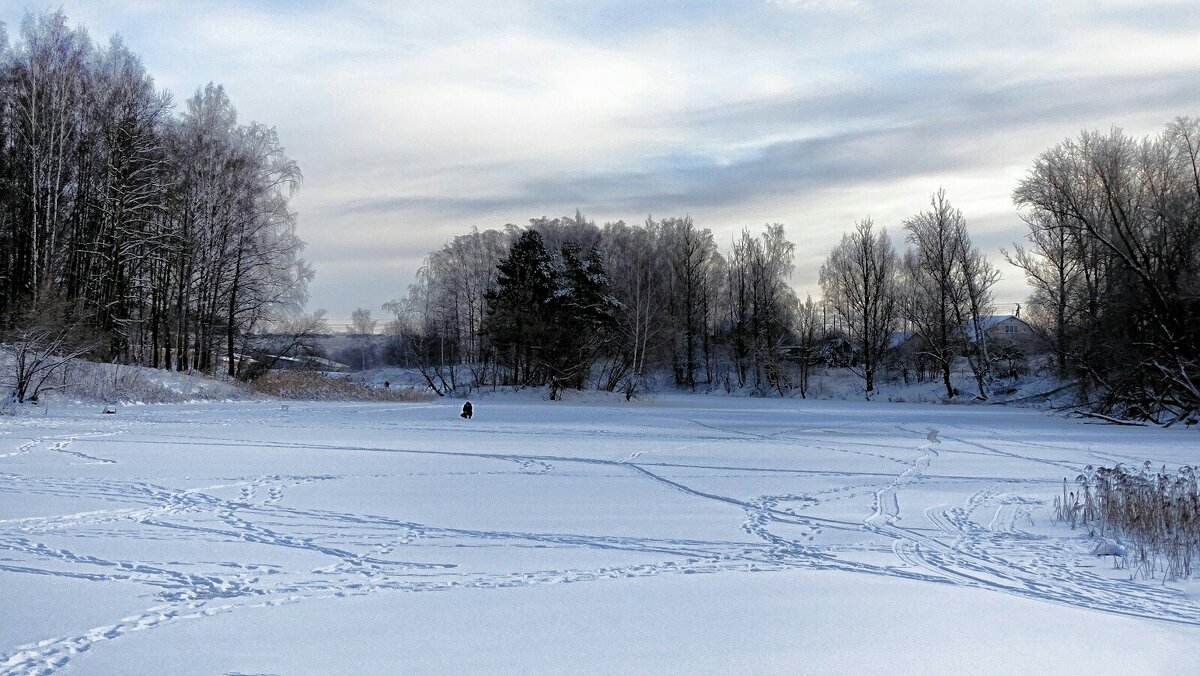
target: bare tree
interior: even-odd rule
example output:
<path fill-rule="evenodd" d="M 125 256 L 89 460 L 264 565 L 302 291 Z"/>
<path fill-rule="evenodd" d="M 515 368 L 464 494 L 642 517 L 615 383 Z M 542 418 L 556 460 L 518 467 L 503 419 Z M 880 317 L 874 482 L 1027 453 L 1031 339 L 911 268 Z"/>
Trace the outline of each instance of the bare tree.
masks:
<path fill-rule="evenodd" d="M 371 318 L 371 310 L 359 307 L 355 309 L 352 313 L 351 323 L 347 325 L 347 330 L 351 333 L 357 335 L 373 335 L 378 322 Z"/>
<path fill-rule="evenodd" d="M 1200 273 L 1200 121 L 1180 117 L 1156 137 L 1135 141 L 1116 129 L 1106 135 L 1088 131 L 1041 154 L 1013 197 L 1018 205 L 1028 210 L 1031 222 L 1064 228 L 1072 245 L 1069 249 L 1082 291 L 1070 348 L 1063 350 L 1079 370 L 1083 402 L 1100 413 L 1170 424 L 1200 416 L 1200 399 L 1196 385 L 1200 380 L 1200 292 L 1197 281 Z M 1039 250 L 1040 262 L 1050 266 L 1049 257 Z"/>
<path fill-rule="evenodd" d="M 786 239 L 782 224 L 768 224 L 763 234 L 755 239 L 746 229 L 734 244 L 728 264 L 732 343 L 732 354 L 740 385 L 751 384 L 758 390 L 774 389 L 782 396 L 790 386 L 783 364 L 783 347 L 790 335 L 796 299 L 786 280 L 792 273 L 794 245 Z"/>
<path fill-rule="evenodd" d="M 908 242 L 913 246 L 904 257 L 905 273 L 903 315 L 914 331 L 918 353 L 932 360 L 940 373 L 947 398 L 956 395 L 950 376 L 954 363 L 960 356 L 966 357 L 976 380 L 979 398 L 986 399 L 991 370 L 986 319 L 993 311 L 991 290 L 999 278 L 998 273 L 987 260 L 971 243 L 962 213 L 950 204 L 944 189 L 940 189 L 931 197 L 930 208 L 905 221 Z"/>
<path fill-rule="evenodd" d="M 821 314 L 819 305 L 809 295 L 803 302 L 797 302 L 795 325 L 797 374 L 796 385 L 802 398 L 807 398 L 812 367 L 818 363 L 820 343 L 822 337 Z"/>
<path fill-rule="evenodd" d="M 671 318 L 672 364 L 676 385 L 695 390 L 702 359 L 703 336 L 708 324 L 703 300 L 707 292 L 708 270 L 714 263 L 717 248 L 710 230 L 697 228 L 690 217 L 664 219 L 660 224 L 659 237 L 659 250 L 668 265 L 668 306 Z"/>
<path fill-rule="evenodd" d="M 617 338 L 602 380 L 604 388 L 610 391 L 620 387 L 629 399 L 644 385 L 652 356 L 658 354 L 669 337 L 668 296 L 668 275 L 659 252 L 660 241 L 660 225 L 648 217 L 643 226 L 628 227 L 624 222 L 605 224 L 602 245 L 609 255 L 609 271 L 612 282 L 612 293 L 619 304 L 615 319 Z"/>
<path fill-rule="evenodd" d="M 362 307 L 355 309 L 352 313 L 351 323 L 347 325 L 347 329 L 359 344 L 361 370 L 365 370 L 367 366 L 367 358 L 372 346 L 371 342 L 378 322 L 372 318 L 370 310 Z"/>
<path fill-rule="evenodd" d="M 1021 268 L 1031 291 L 1027 304 L 1032 324 L 1049 346 L 1055 357 L 1055 371 L 1060 379 L 1068 376 L 1068 361 L 1074 353 L 1072 333 L 1080 322 L 1080 298 L 1083 285 L 1082 259 L 1076 253 L 1077 243 L 1070 228 L 1066 227 L 1059 218 L 1045 212 L 1034 212 L 1023 217 L 1028 227 L 1027 237 L 1031 246 L 1014 245 L 1012 252 L 1001 250 L 1008 264 Z"/>
<path fill-rule="evenodd" d="M 441 397 L 459 390 L 461 380 L 459 373 L 461 363 L 457 355 L 460 346 L 452 331 L 448 330 L 448 319 L 435 304 L 436 293 L 428 268 L 423 268 L 417 272 L 417 282 L 410 286 L 408 296 L 390 301 L 383 306 L 385 310 L 392 313 L 394 318 L 390 325 L 392 330 L 400 341 L 403 351 L 410 355 L 429 387 Z"/>
<path fill-rule="evenodd" d="M 874 391 L 877 377 L 897 315 L 896 256 L 885 230 L 876 231 L 872 219 L 866 218 L 856 224 L 853 231 L 844 235 L 838 246 L 832 251 L 820 272 L 820 281 L 826 302 L 844 325 L 849 339 L 859 354 L 856 369 L 864 380 L 866 397 L 870 398 Z"/>
<path fill-rule="evenodd" d="M 66 265 L 61 282 L 64 294 L 91 306 L 97 329 L 108 336 L 107 351 L 96 356 L 126 361 L 143 359 L 148 261 L 167 243 L 155 237 L 154 222 L 162 216 L 166 176 L 161 130 L 168 116 L 169 96 L 156 94 L 153 82 L 136 56 L 130 52 L 119 38 L 113 38 L 105 49 L 96 51 L 90 58 L 80 126 L 81 147 L 76 194 L 76 205 Z"/>
<path fill-rule="evenodd" d="M 992 290 L 1000 278 L 1000 274 L 981 252 L 971 244 L 964 222 L 960 222 L 957 237 L 958 247 L 956 252 L 966 303 L 958 317 L 959 324 L 969 326 L 973 341 L 966 352 L 966 356 L 976 382 L 979 399 L 988 400 L 992 371 L 992 361 L 990 351 L 988 328 L 985 319 L 994 314 Z"/>
<path fill-rule="evenodd" d="M 964 220 L 960 210 L 952 207 L 943 189 L 939 189 L 930 199 L 930 209 L 905 220 L 904 227 L 908 233 L 906 238 L 911 247 L 903 257 L 906 276 L 903 301 L 900 305 L 905 318 L 913 329 L 916 349 L 935 364 L 941 376 L 947 399 L 956 394 L 950 378 L 954 362 L 963 352 L 965 345 L 963 317 L 969 313 L 966 287 L 961 264 L 961 237 L 965 232 Z"/>
<path fill-rule="evenodd" d="M 85 31 L 70 29 L 65 14 L 59 12 L 37 16 L 27 14 L 21 24 L 20 39 L 15 47 L 8 75 L 12 84 L 10 100 L 14 115 L 11 130 L 12 156 L 15 166 L 13 187 L 19 196 L 12 204 L 18 211 L 12 252 L 12 276 L 8 290 L 9 309 L 29 301 L 38 293 L 54 289 L 65 267 L 70 237 L 70 216 L 75 203 L 82 101 L 86 85 L 85 72 L 86 57 L 92 45 Z"/>
<path fill-rule="evenodd" d="M 310 314 L 301 314 L 285 317 L 276 321 L 267 334 L 246 341 L 247 345 L 238 361 L 235 374 L 238 379 L 245 382 L 253 381 L 274 367 L 281 359 L 289 357 L 303 357 L 315 355 L 319 350 L 318 339 L 329 330 L 324 310 L 318 310 Z"/>

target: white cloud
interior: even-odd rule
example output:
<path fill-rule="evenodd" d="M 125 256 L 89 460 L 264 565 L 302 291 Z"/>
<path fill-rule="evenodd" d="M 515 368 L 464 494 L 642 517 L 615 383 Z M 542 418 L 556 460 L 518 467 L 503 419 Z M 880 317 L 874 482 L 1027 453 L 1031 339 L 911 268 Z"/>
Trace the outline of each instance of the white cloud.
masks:
<path fill-rule="evenodd" d="M 359 305 L 372 307 L 403 291 L 422 254 L 471 226 L 489 227 L 583 207 L 596 217 L 636 220 L 648 212 L 686 211 L 725 242 L 740 227 L 783 221 L 801 249 L 796 281 L 803 289 L 815 284 L 815 267 L 846 228 L 867 214 L 896 231 L 901 219 L 924 207 L 930 193 L 943 184 L 982 241 L 1001 242 L 1022 236 L 1008 196 L 1035 154 L 1084 127 L 1124 126 L 1134 134 L 1149 133 L 1178 114 L 1200 114 L 1200 23 L 1190 3 L 1077 0 L 907 4 L 826 0 L 781 0 L 753 5 L 576 2 L 550 5 L 531 2 L 175 3 L 67 1 L 64 10 L 99 39 L 119 30 L 160 83 L 183 99 L 208 80 L 224 83 L 243 119 L 272 123 L 307 177 L 294 202 L 318 273 L 313 303 L 341 315 Z M 3 14 L 13 35 L 21 17 Z M 382 282 L 356 283 L 354 273 Z"/>
<path fill-rule="evenodd" d="M 769 3 L 788 9 L 796 9 L 809 11 L 842 12 L 854 11 L 862 8 L 865 4 L 860 0 L 769 0 Z"/>

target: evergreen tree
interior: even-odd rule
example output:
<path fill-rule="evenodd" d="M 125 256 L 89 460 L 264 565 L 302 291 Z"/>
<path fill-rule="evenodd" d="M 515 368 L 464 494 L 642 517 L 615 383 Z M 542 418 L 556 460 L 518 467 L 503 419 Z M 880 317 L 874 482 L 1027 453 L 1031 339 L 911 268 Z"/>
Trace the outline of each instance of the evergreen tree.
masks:
<path fill-rule="evenodd" d="M 523 232 L 511 247 L 509 255 L 497 265 L 498 275 L 495 288 L 486 294 L 489 315 L 484 329 L 490 341 L 498 367 L 509 369 L 509 383 L 524 386 L 542 382 L 544 374 L 539 366 L 542 361 L 540 354 L 548 343 L 547 337 L 552 327 L 552 303 L 556 289 L 555 274 L 551 257 L 540 234 L 536 230 L 530 229 Z"/>
<path fill-rule="evenodd" d="M 543 352 L 551 385 L 551 398 L 556 398 L 563 387 L 582 388 L 601 353 L 612 338 L 615 327 L 618 304 L 611 295 L 611 281 L 604 267 L 603 253 L 594 245 L 584 256 L 580 244 L 569 242 L 562 247 L 555 294 L 551 309 L 552 342 Z"/>

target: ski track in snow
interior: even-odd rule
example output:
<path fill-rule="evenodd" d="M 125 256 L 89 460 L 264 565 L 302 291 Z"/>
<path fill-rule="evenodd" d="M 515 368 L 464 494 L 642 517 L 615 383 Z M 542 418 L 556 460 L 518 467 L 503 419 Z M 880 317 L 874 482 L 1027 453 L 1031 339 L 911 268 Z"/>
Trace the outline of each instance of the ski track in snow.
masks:
<path fill-rule="evenodd" d="M 1037 513 L 1046 518 L 1045 501 L 1022 495 L 1022 488 L 1057 482 L 1056 474 L 1077 472 L 1081 464 L 1052 457 L 1079 449 L 1042 443 L 1021 444 L 992 430 L 918 428 L 899 425 L 888 443 L 831 440 L 829 428 L 797 427 L 766 433 L 685 418 L 702 433 L 670 438 L 672 452 L 729 440 L 860 458 L 898 471 L 839 471 L 745 463 L 728 456 L 729 465 L 685 462 L 665 453 L 648 463 L 643 448 L 613 460 L 598 457 L 244 439 L 202 434 L 168 435 L 142 430 L 130 439 L 128 425 L 10 440 L 11 451 L 0 448 L 0 494 L 84 500 L 115 506 L 55 516 L 0 519 L 0 575 L 57 577 L 101 583 L 120 582 L 143 586 L 153 603 L 143 611 L 79 633 L 0 648 L 0 674 L 51 674 L 98 644 L 173 623 L 255 608 L 366 594 L 502 588 L 654 576 L 814 569 L 830 570 L 974 588 L 1104 612 L 1200 626 L 1200 606 L 1162 583 L 1112 579 L 1080 565 L 1080 542 L 1027 532 Z M 648 482 L 652 488 L 742 511 L 740 529 L 724 539 L 648 537 L 439 526 L 377 515 L 289 505 L 292 491 L 353 479 L 470 475 L 523 475 L 534 481 L 579 467 Z M 494 469 L 462 472 L 433 470 L 359 475 L 328 473 L 232 476 L 201 487 L 177 488 L 152 480 L 81 475 L 25 476 L 14 463 L 44 452 L 78 465 L 116 466 L 120 460 L 75 449 L 80 441 L 126 449 L 149 445 L 317 452 L 379 452 L 424 458 L 499 463 Z M 456 560 L 457 553 L 482 548 L 577 551 L 616 556 L 612 565 L 485 570 L 477 562 Z M 183 560 L 126 560 L 88 552 L 88 543 L 129 537 L 144 543 L 203 542 L 222 552 L 245 545 L 244 555 Z M 1044 480 L 937 473 L 943 454 L 1040 465 Z M 703 479 L 769 477 L 791 483 L 797 490 L 751 496 L 726 494 L 707 487 Z M 963 503 L 909 506 L 910 489 L 928 482 L 977 487 Z M 859 519 L 835 518 L 813 513 L 833 505 L 858 507 Z M 288 566 L 268 560 L 273 549 L 301 554 L 305 562 Z M 571 436 L 611 436 L 601 430 L 571 430 Z M 803 487 L 816 480 L 837 480 L 840 484 Z M 279 421 L 263 417 L 262 424 L 280 427 Z"/>

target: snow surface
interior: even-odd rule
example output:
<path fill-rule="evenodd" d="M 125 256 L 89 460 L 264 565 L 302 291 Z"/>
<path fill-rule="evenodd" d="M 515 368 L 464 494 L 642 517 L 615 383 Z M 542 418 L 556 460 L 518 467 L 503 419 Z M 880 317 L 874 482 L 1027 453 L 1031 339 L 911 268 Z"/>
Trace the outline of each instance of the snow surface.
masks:
<path fill-rule="evenodd" d="M 474 420 L 459 419 L 460 401 L 408 404 L 238 402 L 125 406 L 106 416 L 100 406 L 64 405 L 0 417 L 0 673 L 358 674 L 363 673 L 1032 673 L 1147 674 L 1200 672 L 1200 604 L 1194 583 L 1132 579 L 1082 533 L 1053 523 L 1050 501 L 1087 464 L 1186 463 L 1200 450 L 1196 431 L 1101 426 L 1002 407 L 798 401 L 679 395 L 644 401 L 541 402 L 499 397 L 477 399 Z"/>

